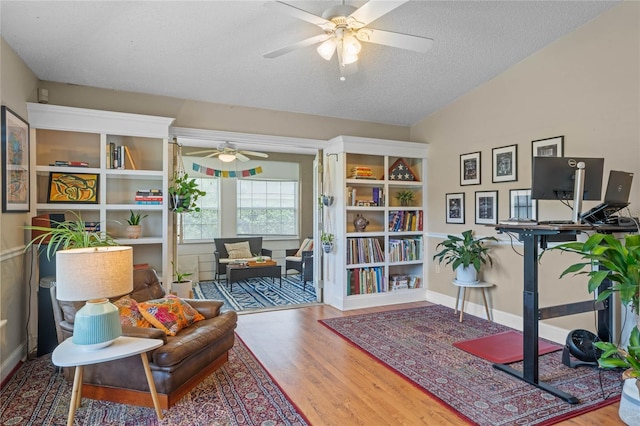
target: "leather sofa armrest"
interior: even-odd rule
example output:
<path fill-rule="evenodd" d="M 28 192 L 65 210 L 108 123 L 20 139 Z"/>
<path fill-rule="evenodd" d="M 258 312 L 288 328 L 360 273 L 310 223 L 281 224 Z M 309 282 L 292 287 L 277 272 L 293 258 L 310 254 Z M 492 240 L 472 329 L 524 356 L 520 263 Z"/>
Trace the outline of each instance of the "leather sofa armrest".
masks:
<path fill-rule="evenodd" d="M 207 319 L 216 317 L 220 315 L 220 311 L 225 302 L 214 300 L 185 299 L 186 302 L 203 315 Z"/>
<path fill-rule="evenodd" d="M 272 257 L 272 250 L 264 248 L 262 248 L 261 251 L 261 255 L 266 256 Z"/>
<path fill-rule="evenodd" d="M 147 328 L 131 326 L 123 326 L 122 328 L 123 336 L 154 339 L 158 339 L 163 341 L 165 345 L 167 341 L 165 332 L 159 329 L 155 328 Z"/>

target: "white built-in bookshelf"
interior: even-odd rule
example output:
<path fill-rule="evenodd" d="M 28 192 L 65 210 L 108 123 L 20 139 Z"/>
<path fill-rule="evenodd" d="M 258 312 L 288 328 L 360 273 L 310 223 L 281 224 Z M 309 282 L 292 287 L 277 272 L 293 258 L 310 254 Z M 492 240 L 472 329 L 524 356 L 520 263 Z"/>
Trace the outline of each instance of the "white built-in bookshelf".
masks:
<path fill-rule="evenodd" d="M 31 132 L 31 155 L 32 205 L 36 205 L 36 215 L 47 213 L 64 213 L 67 220 L 75 220 L 74 211 L 86 222 L 96 222 L 122 245 L 128 245 L 134 247 L 134 264 L 147 263 L 157 271 L 165 285 L 171 282 L 171 270 L 169 262 L 172 251 L 167 190 L 168 186 L 169 156 L 168 142 L 170 125 L 173 118 L 86 109 L 44 104 L 28 103 L 28 109 Z M 72 189 L 76 181 L 90 186 L 89 191 L 95 191 L 96 202 L 56 202 L 50 191 L 57 191 L 51 181 L 65 183 L 68 178 L 68 187 Z M 137 239 L 126 239 L 125 230 L 131 210 L 148 215 L 142 222 L 142 236 Z M 161 204 L 136 202 L 136 192 L 153 189 L 162 191 L 163 197 Z M 83 165 L 83 167 L 55 165 L 65 161 Z M 120 150 L 120 165 L 115 162 L 116 152 Z"/>
<path fill-rule="evenodd" d="M 341 136 L 330 141 L 325 153 L 324 164 L 324 195 L 334 195 L 333 205 L 323 207 L 323 230 L 335 234 L 334 250 L 324 256 L 324 288 L 325 302 L 342 310 L 426 300 L 425 247 L 424 237 L 426 222 L 426 158 L 428 145 L 408 142 Z M 406 205 L 402 205 L 396 195 L 403 191 L 412 191 L 414 200 Z M 354 222 L 360 215 L 369 223 L 364 230 L 359 230 Z"/>

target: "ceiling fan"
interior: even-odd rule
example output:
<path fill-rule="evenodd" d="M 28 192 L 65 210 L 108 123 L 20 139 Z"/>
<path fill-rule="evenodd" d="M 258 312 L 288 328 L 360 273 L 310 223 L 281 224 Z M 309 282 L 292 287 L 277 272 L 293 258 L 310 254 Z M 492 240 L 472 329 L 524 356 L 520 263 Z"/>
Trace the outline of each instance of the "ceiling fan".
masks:
<path fill-rule="evenodd" d="M 301 48 L 321 43 L 317 48 L 317 52 L 327 61 L 337 54 L 341 75 L 340 80 L 345 81 L 344 72 L 347 65 L 354 64 L 358 59 L 358 54 L 361 49 L 360 41 L 379 44 L 419 52 L 425 52 L 431 47 L 433 40 L 429 38 L 368 28 L 367 25 L 400 6 L 408 1 L 384 1 L 370 0 L 359 8 L 345 5 L 343 0 L 343 4 L 334 6 L 325 10 L 321 17 L 280 1 L 266 2 L 266 6 L 318 26 L 324 33 L 264 54 L 264 58 L 275 58 Z"/>
<path fill-rule="evenodd" d="M 244 150 L 240 150 L 236 148 L 229 142 L 222 143 L 216 148 L 203 150 L 189 153 L 186 155 L 199 155 L 209 153 L 202 158 L 209 158 L 217 156 L 221 162 L 231 162 L 237 159 L 240 161 L 245 162 L 250 160 L 249 156 L 268 158 L 268 154 L 260 152 Z"/>

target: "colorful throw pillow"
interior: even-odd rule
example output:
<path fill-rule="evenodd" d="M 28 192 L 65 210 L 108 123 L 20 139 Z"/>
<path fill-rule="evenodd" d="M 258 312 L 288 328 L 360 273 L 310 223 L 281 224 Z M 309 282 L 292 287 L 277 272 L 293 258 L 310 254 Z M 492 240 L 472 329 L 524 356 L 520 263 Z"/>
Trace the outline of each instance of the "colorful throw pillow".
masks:
<path fill-rule="evenodd" d="M 301 257 L 303 251 L 308 251 L 313 250 L 313 248 L 314 244 L 313 239 L 308 238 L 303 241 L 303 242 L 298 251 L 296 252 L 295 257 Z"/>
<path fill-rule="evenodd" d="M 225 243 L 225 247 L 230 259 L 245 259 L 252 258 L 253 254 L 251 253 L 250 246 L 248 240 L 243 242 L 235 243 Z"/>
<path fill-rule="evenodd" d="M 147 328 L 152 327 L 150 323 L 143 317 L 139 310 L 137 301 L 129 296 L 124 296 L 113 303 L 119 310 L 121 326 L 133 326 Z"/>
<path fill-rule="evenodd" d="M 146 301 L 138 303 L 138 307 L 143 317 L 147 320 L 155 327 L 164 331 L 167 335 L 174 336 L 182 329 L 198 321 L 205 319 L 203 315 L 185 301 L 174 295 L 168 295 L 164 298 Z"/>

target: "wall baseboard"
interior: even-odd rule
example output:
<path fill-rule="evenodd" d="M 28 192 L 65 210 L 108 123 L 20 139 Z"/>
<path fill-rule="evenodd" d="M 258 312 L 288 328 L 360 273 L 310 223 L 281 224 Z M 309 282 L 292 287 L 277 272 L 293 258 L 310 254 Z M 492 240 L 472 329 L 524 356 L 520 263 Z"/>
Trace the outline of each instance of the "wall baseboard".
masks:
<path fill-rule="evenodd" d="M 7 357 L 4 359 L 0 365 L 0 383 L 4 383 L 5 381 L 19 364 L 23 360 L 25 359 L 25 344 L 23 343 Z"/>

